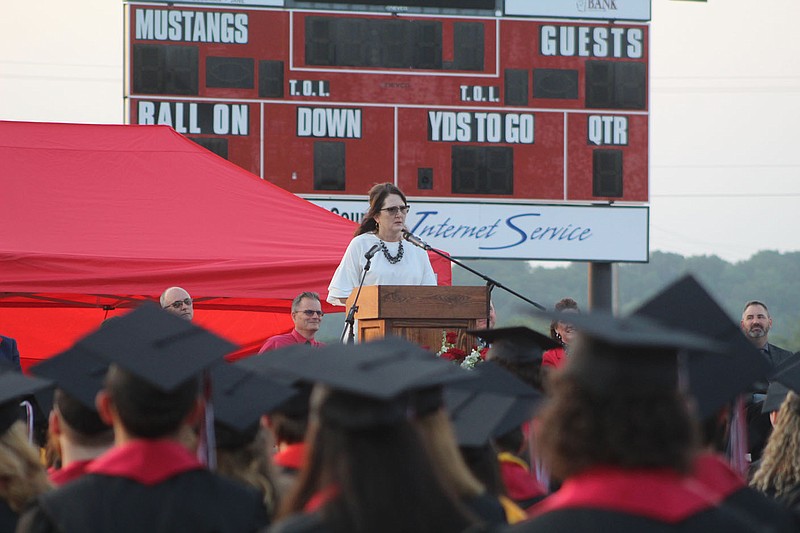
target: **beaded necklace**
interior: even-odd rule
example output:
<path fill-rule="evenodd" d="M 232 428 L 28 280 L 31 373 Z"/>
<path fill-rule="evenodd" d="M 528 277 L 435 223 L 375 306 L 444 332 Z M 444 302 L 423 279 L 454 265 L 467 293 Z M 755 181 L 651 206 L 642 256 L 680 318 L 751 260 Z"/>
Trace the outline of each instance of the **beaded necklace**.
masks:
<path fill-rule="evenodd" d="M 402 258 L 404 253 L 402 240 L 399 243 L 398 252 L 396 256 L 392 256 L 389 251 L 385 243 L 381 239 L 380 241 L 381 248 L 384 256 L 390 264 L 395 264 L 399 262 Z"/>

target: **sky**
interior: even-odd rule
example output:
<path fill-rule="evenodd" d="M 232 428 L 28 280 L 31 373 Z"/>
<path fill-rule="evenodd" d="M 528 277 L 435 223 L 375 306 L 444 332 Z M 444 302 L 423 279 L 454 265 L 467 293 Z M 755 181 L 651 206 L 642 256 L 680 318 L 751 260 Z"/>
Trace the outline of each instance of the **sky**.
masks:
<path fill-rule="evenodd" d="M 796 56 L 796 22 L 800 16 L 800 3 L 796 0 L 710 0 L 703 2 L 672 0 L 652 0 L 650 55 L 650 249 L 687 255 L 715 255 L 732 262 L 745 260 L 760 250 L 799 251 L 800 241 L 795 234 L 800 225 L 800 61 Z M 12 120 L 122 124 L 123 120 L 123 3 L 115 0 L 32 0 L 5 3 L 0 21 L 0 120 Z"/>

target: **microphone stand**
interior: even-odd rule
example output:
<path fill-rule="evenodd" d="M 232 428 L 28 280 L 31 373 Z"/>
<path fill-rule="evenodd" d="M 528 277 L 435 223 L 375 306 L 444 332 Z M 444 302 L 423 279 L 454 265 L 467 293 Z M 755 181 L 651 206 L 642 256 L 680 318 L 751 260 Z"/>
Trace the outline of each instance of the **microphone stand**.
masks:
<path fill-rule="evenodd" d="M 363 286 L 366 275 L 371 266 L 371 257 L 367 257 L 366 263 L 364 267 L 356 296 L 345 320 L 345 324 L 340 341 L 341 343 L 345 343 L 345 338 L 347 338 L 346 343 L 349 344 L 354 344 L 354 317 L 358 309 L 357 303 Z"/>
<path fill-rule="evenodd" d="M 486 281 L 487 289 L 487 297 L 491 298 L 491 293 L 494 287 L 498 287 L 543 311 L 547 308 L 533 301 L 486 275 L 468 266 L 456 259 L 451 257 L 438 249 L 432 247 L 409 232 L 403 234 L 407 241 L 427 251 L 431 251 L 440 256 L 472 273 Z M 487 328 L 489 323 L 489 302 L 487 299 Z"/>

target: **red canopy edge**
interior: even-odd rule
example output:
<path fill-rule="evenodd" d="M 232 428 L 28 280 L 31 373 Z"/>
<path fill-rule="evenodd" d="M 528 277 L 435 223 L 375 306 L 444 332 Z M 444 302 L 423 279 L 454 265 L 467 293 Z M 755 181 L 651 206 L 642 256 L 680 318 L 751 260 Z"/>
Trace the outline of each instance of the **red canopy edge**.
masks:
<path fill-rule="evenodd" d="M 243 347 L 229 358 L 254 353 L 267 337 L 291 330 L 290 302 L 300 291 L 317 291 L 325 300 L 328 284 L 354 231 L 354 224 L 253 175 L 192 142 L 165 126 L 61 124 L 0 121 L 0 160 L 4 161 L 0 182 L 5 200 L 0 216 L 0 282 L 0 333 L 16 338 L 25 367 L 63 350 L 107 318 L 127 310 L 144 300 L 155 300 L 166 287 L 177 285 L 187 289 L 196 302 L 195 321 Z M 451 285 L 451 264 L 433 253 L 431 257 L 440 285 Z M 342 310 L 324 304 L 325 311 Z"/>

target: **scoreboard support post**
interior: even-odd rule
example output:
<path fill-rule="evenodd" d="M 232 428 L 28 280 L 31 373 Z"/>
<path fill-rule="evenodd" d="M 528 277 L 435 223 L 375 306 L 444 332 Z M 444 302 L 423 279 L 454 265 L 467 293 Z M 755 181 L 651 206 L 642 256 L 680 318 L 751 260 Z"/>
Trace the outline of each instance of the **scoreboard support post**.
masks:
<path fill-rule="evenodd" d="M 588 275 L 589 309 L 595 311 L 604 311 L 611 312 L 613 309 L 613 301 L 614 285 L 612 273 L 613 263 L 607 262 L 590 262 L 588 265 Z"/>

